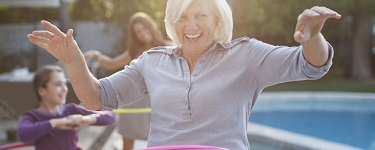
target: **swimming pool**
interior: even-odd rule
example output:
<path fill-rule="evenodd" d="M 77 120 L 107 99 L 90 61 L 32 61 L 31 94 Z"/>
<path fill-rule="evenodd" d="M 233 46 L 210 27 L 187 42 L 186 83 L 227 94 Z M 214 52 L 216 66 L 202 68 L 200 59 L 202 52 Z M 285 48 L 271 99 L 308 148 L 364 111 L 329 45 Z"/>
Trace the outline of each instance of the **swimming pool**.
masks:
<path fill-rule="evenodd" d="M 375 150 L 375 94 L 365 93 L 329 93 L 299 92 L 295 93 L 287 92 L 278 93 L 263 93 L 259 98 L 250 117 L 250 122 L 256 123 L 301 134 L 315 137 L 334 142 L 345 144 L 367 150 Z"/>

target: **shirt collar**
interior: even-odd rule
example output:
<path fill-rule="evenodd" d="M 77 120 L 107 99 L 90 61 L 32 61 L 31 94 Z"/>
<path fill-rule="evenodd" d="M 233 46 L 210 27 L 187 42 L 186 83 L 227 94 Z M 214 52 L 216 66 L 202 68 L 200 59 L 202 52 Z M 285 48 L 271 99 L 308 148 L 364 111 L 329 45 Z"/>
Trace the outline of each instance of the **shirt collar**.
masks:
<path fill-rule="evenodd" d="M 225 42 L 220 41 L 215 43 L 214 46 L 213 46 L 207 51 L 211 51 L 212 49 L 219 50 L 225 50 L 230 49 L 236 45 L 237 44 L 244 40 L 246 40 L 246 39 L 244 36 L 243 38 L 239 38 L 229 42 L 223 43 Z M 181 49 L 175 46 L 171 47 L 169 47 L 165 52 L 168 54 L 173 54 L 175 56 L 180 56 L 180 57 L 182 56 Z"/>

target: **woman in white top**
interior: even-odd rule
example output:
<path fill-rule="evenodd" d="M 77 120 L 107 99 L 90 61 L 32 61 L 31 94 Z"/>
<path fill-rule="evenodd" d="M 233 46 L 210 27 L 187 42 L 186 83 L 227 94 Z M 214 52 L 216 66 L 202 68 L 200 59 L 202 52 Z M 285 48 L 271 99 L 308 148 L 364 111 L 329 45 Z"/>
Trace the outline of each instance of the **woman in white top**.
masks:
<path fill-rule="evenodd" d="M 148 139 L 148 147 L 171 145 L 204 145 L 221 147 L 236 150 L 244 150 L 251 149 L 246 135 L 248 118 L 259 94 L 265 87 L 284 82 L 302 80 L 317 79 L 325 75 L 332 64 L 333 50 L 320 32 L 326 20 L 330 18 L 340 19 L 341 15 L 325 7 L 314 7 L 303 12 L 298 16 L 294 39 L 302 45 L 293 47 L 275 46 L 247 37 L 232 40 L 232 31 L 233 25 L 231 9 L 225 0 L 168 0 L 167 4 L 165 21 L 167 33 L 175 47 L 160 47 L 149 50 L 122 70 L 106 78 L 98 80 L 91 75 L 86 66 L 82 53 L 73 38 L 73 30 L 70 30 L 65 34 L 48 22 L 42 20 L 42 25 L 50 31 L 36 31 L 28 35 L 30 41 L 45 49 L 58 59 L 66 64 L 72 84 L 78 97 L 87 108 L 104 110 L 118 108 L 148 97 L 150 98 L 152 110 L 150 135 Z"/>

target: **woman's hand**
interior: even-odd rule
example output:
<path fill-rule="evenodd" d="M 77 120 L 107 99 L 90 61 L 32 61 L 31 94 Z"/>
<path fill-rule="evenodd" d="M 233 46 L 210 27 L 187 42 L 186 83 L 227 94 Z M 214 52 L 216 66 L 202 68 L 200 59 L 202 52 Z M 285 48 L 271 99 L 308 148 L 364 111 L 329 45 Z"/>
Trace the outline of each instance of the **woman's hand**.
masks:
<path fill-rule="evenodd" d="M 90 50 L 84 53 L 84 56 L 86 60 L 87 61 L 91 60 L 91 59 L 97 62 L 99 62 L 102 56 L 101 52 L 97 50 Z"/>
<path fill-rule="evenodd" d="M 69 29 L 66 34 L 62 32 L 54 25 L 47 21 L 42 20 L 44 21 L 41 21 L 41 25 L 47 29 L 47 31 L 43 30 L 41 30 L 33 31 L 32 34 L 27 34 L 29 41 L 46 50 L 52 55 L 59 60 L 67 64 L 74 62 L 78 59 L 82 59 L 82 54 L 76 42 L 73 37 L 73 30 Z"/>
<path fill-rule="evenodd" d="M 299 42 L 300 43 L 306 42 L 320 34 L 326 20 L 330 18 L 340 19 L 341 15 L 334 11 L 328 8 L 315 6 L 310 9 L 306 9 L 303 13 L 298 16 L 296 28 L 294 36 L 295 41 Z"/>

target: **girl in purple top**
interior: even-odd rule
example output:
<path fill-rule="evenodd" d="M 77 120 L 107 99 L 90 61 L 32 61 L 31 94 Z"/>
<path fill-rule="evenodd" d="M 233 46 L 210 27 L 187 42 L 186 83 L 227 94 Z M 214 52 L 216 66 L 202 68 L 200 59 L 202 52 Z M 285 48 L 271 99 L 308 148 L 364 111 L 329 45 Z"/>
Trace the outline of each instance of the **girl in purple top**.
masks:
<path fill-rule="evenodd" d="M 76 104 L 65 104 L 68 91 L 66 84 L 67 81 L 62 69 L 58 66 L 48 65 L 37 71 L 33 80 L 33 85 L 39 102 L 37 108 L 28 112 L 24 115 L 20 124 L 19 125 L 17 133 L 21 142 L 33 144 L 36 150 L 42 150 L 44 149 L 49 150 L 54 149 L 69 150 L 78 149 L 77 144 L 78 139 L 77 132 L 79 129 L 90 125 L 108 125 L 114 123 L 114 114 L 109 111 L 90 111 Z"/>

